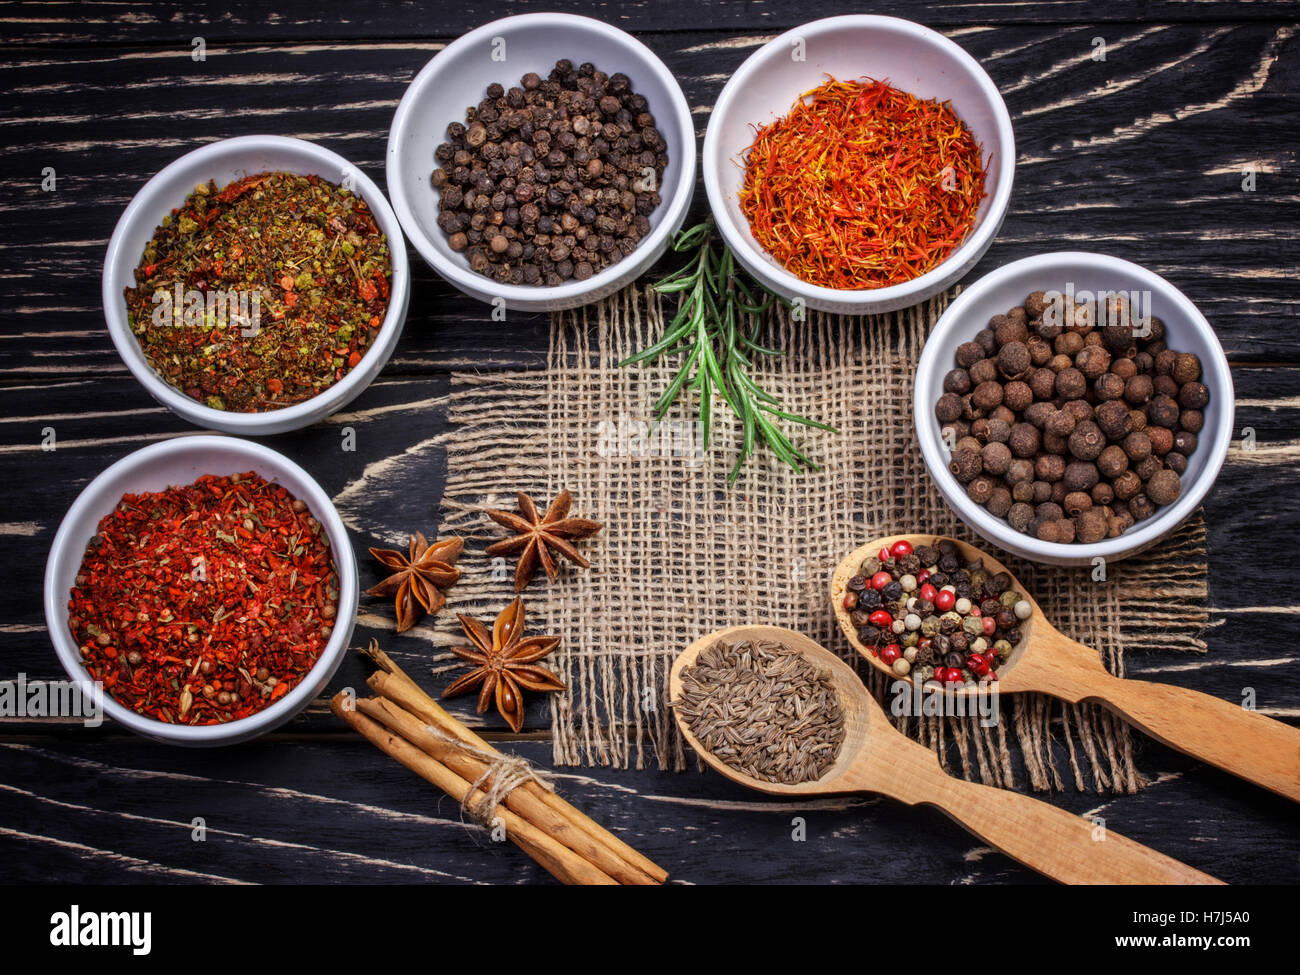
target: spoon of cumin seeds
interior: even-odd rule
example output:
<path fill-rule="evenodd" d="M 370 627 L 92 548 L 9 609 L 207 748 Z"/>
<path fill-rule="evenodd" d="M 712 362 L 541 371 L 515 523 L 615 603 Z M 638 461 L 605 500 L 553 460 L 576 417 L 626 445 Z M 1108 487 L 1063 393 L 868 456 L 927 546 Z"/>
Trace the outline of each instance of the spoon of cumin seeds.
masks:
<path fill-rule="evenodd" d="M 850 793 L 877 793 L 909 805 L 933 805 L 977 837 L 1026 866 L 1063 883 L 1134 884 L 1220 884 L 1220 880 L 1106 829 L 1098 840 L 1093 822 L 1028 796 L 959 779 L 944 774 L 934 753 L 900 733 L 851 668 L 829 651 L 798 632 L 771 626 L 735 626 L 714 632 L 692 643 L 675 659 L 670 676 L 670 696 L 676 721 L 685 739 L 714 770 L 737 783 L 770 794 L 795 797 Z M 797 694 L 800 708 L 811 701 L 825 711 L 818 728 L 836 756 L 827 768 L 823 762 L 755 765 L 752 753 L 743 755 L 756 776 L 731 765 L 739 756 L 714 754 L 691 729 L 693 722 L 717 748 L 722 740 L 710 715 L 723 717 L 736 731 L 728 740 L 761 740 L 778 752 L 787 747 L 768 708 L 755 713 L 741 702 L 774 697 L 755 687 L 755 661 L 760 674 L 765 666 L 784 685 L 776 696 Z M 726 684 L 734 673 L 747 683 L 748 694 L 734 694 Z M 838 716 L 821 689 L 833 689 L 838 701 Z M 761 735 L 747 734 L 746 719 L 761 727 Z M 793 778 L 810 774 L 817 776 L 800 781 L 778 781 L 769 776 Z M 786 651 L 796 651 L 803 661 L 788 661 Z M 802 712 L 790 727 L 804 728 Z"/>

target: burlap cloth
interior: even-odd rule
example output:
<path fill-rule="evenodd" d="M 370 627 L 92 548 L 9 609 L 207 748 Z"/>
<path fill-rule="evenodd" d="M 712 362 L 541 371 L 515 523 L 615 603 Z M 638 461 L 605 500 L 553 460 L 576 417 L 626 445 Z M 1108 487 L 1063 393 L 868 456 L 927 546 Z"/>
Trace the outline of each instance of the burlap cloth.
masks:
<path fill-rule="evenodd" d="M 510 600 L 513 565 L 480 557 L 482 548 L 505 533 L 480 513 L 484 505 L 514 509 L 514 490 L 527 490 L 542 509 L 561 487 L 574 493 L 574 513 L 603 522 L 605 531 L 581 546 L 594 564 L 588 571 L 566 564 L 555 586 L 540 574 L 526 593 L 530 632 L 559 633 L 565 640 L 551 661 L 570 689 L 550 696 L 555 763 L 684 770 L 689 758 L 666 705 L 668 668 L 679 649 L 707 631 L 736 622 L 769 623 L 796 629 L 845 656 L 883 701 L 885 683 L 846 645 L 828 605 L 829 574 L 843 556 L 871 537 L 912 530 L 944 532 L 976 540 L 943 503 L 925 470 L 911 424 L 912 378 L 923 342 L 950 296 L 898 313 L 854 318 L 811 313 L 803 323 L 780 316 L 770 324 L 768 342 L 787 354 L 757 364 L 760 384 L 778 395 L 785 409 L 834 424 L 838 435 L 794 427 L 793 439 L 822 469 L 795 476 L 763 449 L 730 488 L 726 481 L 741 435 L 727 412 L 716 411 L 714 449 L 699 455 L 694 395 L 679 403 L 655 435 L 648 434 L 652 405 L 672 376 L 671 363 L 620 369 L 617 363 L 661 334 L 665 308 L 654 292 L 632 287 L 597 305 L 553 317 L 546 370 L 454 375 L 446 446 L 448 471 L 440 534 L 461 533 L 467 542 L 466 574 L 451 596 L 452 608 L 488 619 Z M 1112 672 L 1123 674 L 1125 651 L 1205 652 L 1200 636 L 1207 623 L 1204 524 L 1199 513 L 1171 538 L 1143 557 L 1110 566 L 1105 582 L 1093 581 L 1090 571 L 1040 567 L 1010 559 L 1008 563 L 1063 631 L 1097 649 Z M 1134 792 L 1144 784 L 1134 760 L 1134 735 L 1123 722 L 1097 706 L 1071 706 L 1040 695 L 1008 695 L 998 726 L 984 729 L 976 718 L 899 718 L 900 728 L 934 748 L 951 772 L 1003 787 Z M 463 641 L 452 613 L 444 611 L 435 624 L 435 649 Z M 456 661 L 439 651 L 434 672 L 451 671 Z"/>

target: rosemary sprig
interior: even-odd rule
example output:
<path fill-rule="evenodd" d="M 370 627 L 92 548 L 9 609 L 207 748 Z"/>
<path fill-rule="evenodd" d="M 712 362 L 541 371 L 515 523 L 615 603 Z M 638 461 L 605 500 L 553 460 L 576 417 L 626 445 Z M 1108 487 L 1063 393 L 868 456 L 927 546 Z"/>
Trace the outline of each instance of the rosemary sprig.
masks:
<path fill-rule="evenodd" d="M 699 392 L 699 418 L 703 433 L 703 449 L 709 450 L 714 392 L 718 393 L 743 425 L 743 445 L 728 480 L 734 482 L 746 460 L 753 455 L 756 445 L 762 442 L 797 473 L 818 466 L 793 445 L 777 423 L 782 420 L 834 433 L 836 428 L 781 409 L 777 398 L 760 388 L 750 375 L 753 355 L 778 356 L 782 352 L 761 345 L 756 338 L 765 316 L 775 300 L 790 308 L 789 301 L 766 290 L 736 265 L 732 253 L 717 236 L 711 219 L 679 233 L 671 246 L 675 253 L 694 252 L 687 265 L 653 285 L 658 293 L 679 295 L 676 313 L 658 342 L 620 362 L 620 366 L 650 362 L 669 354 L 686 353 L 677 372 L 654 406 L 656 423 L 661 419 L 686 387 Z"/>

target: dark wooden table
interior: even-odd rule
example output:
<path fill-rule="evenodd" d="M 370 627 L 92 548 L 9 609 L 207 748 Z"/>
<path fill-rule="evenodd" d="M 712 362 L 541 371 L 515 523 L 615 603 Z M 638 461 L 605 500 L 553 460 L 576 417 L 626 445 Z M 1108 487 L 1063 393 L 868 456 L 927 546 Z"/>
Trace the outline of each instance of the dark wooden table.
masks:
<path fill-rule="evenodd" d="M 64 510 L 92 476 L 136 447 L 193 430 L 150 399 L 122 366 L 103 327 L 99 278 L 107 239 L 121 210 L 147 178 L 184 151 L 219 138 L 267 131 L 314 140 L 350 158 L 380 184 L 390 117 L 409 79 L 447 40 L 502 14 L 556 8 L 599 16 L 635 33 L 677 73 L 703 131 L 710 107 L 732 70 L 763 41 L 801 22 L 850 9 L 828 1 L 595 3 L 572 0 L 464 5 L 381 0 L 325 12 L 320 4 L 193 3 L 109 1 L 93 5 L 2 3 L 0 210 L 0 483 L 4 483 L 1 679 L 61 677 L 40 610 L 43 562 Z M 1300 3 L 913 3 L 885 0 L 870 7 L 938 27 L 978 58 L 1001 88 L 1014 116 L 1020 160 L 1011 210 L 998 239 L 968 281 L 1010 260 L 1051 249 L 1094 249 L 1145 264 L 1183 289 L 1213 322 L 1235 368 L 1237 440 L 1209 503 L 1211 628 L 1205 657 L 1129 657 L 1130 672 L 1235 700 L 1253 686 L 1262 711 L 1294 723 L 1300 716 L 1300 602 L 1292 585 L 1300 532 L 1300 362 L 1295 305 L 1300 208 L 1296 146 L 1300 110 Z M 155 745 L 109 725 L 92 732 L 65 720 L 0 721 L 0 880 L 92 882 L 538 882 L 549 878 L 511 845 L 497 846 L 463 826 L 456 805 L 340 727 L 319 703 L 280 733 L 244 746 L 200 753 Z M 934 813 L 849 797 L 796 806 L 768 801 L 707 774 L 565 769 L 560 785 L 577 803 L 687 882 L 1036 882 L 1036 877 Z M 405 333 L 390 365 L 341 416 L 267 442 L 309 468 L 330 493 L 357 492 L 355 544 L 436 522 L 445 466 L 430 441 L 445 430 L 443 402 L 453 370 L 531 367 L 544 362 L 549 324 L 543 316 L 513 315 L 503 324 L 437 279 L 412 251 L 415 289 Z M 1157 780 L 1139 796 L 1056 795 L 1049 800 L 1079 812 L 1099 810 L 1112 828 L 1232 882 L 1300 880 L 1295 806 L 1142 739 L 1139 766 Z M 546 713 L 536 705 L 511 749 L 549 765 Z M 427 676 L 428 645 L 391 637 L 386 644 L 414 673 Z M 360 686 L 366 668 L 350 659 L 333 684 Z M 343 424 L 357 429 L 357 452 L 338 449 Z M 792 839 L 793 817 L 806 819 L 806 841 Z M 204 38 L 206 59 L 193 60 L 193 38 Z M 191 839 L 196 817 L 207 826 L 203 843 Z"/>

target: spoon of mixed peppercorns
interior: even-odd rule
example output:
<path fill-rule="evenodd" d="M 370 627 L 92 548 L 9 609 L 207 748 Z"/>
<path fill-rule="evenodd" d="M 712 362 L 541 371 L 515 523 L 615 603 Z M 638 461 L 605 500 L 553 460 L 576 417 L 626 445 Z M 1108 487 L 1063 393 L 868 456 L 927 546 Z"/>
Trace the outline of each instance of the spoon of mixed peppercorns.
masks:
<path fill-rule="evenodd" d="M 870 542 L 844 558 L 832 577 L 831 598 L 837 618 L 850 643 L 876 668 L 900 680 L 922 680 L 924 688 L 972 694 L 995 687 L 1001 692 L 1041 692 L 1075 703 L 1094 700 L 1167 745 L 1296 801 L 1300 801 L 1300 730 L 1233 703 L 1181 687 L 1115 677 L 1105 669 L 1096 651 L 1056 630 L 1032 596 L 1005 566 L 982 550 L 959 540 L 925 535 L 897 535 Z"/>

